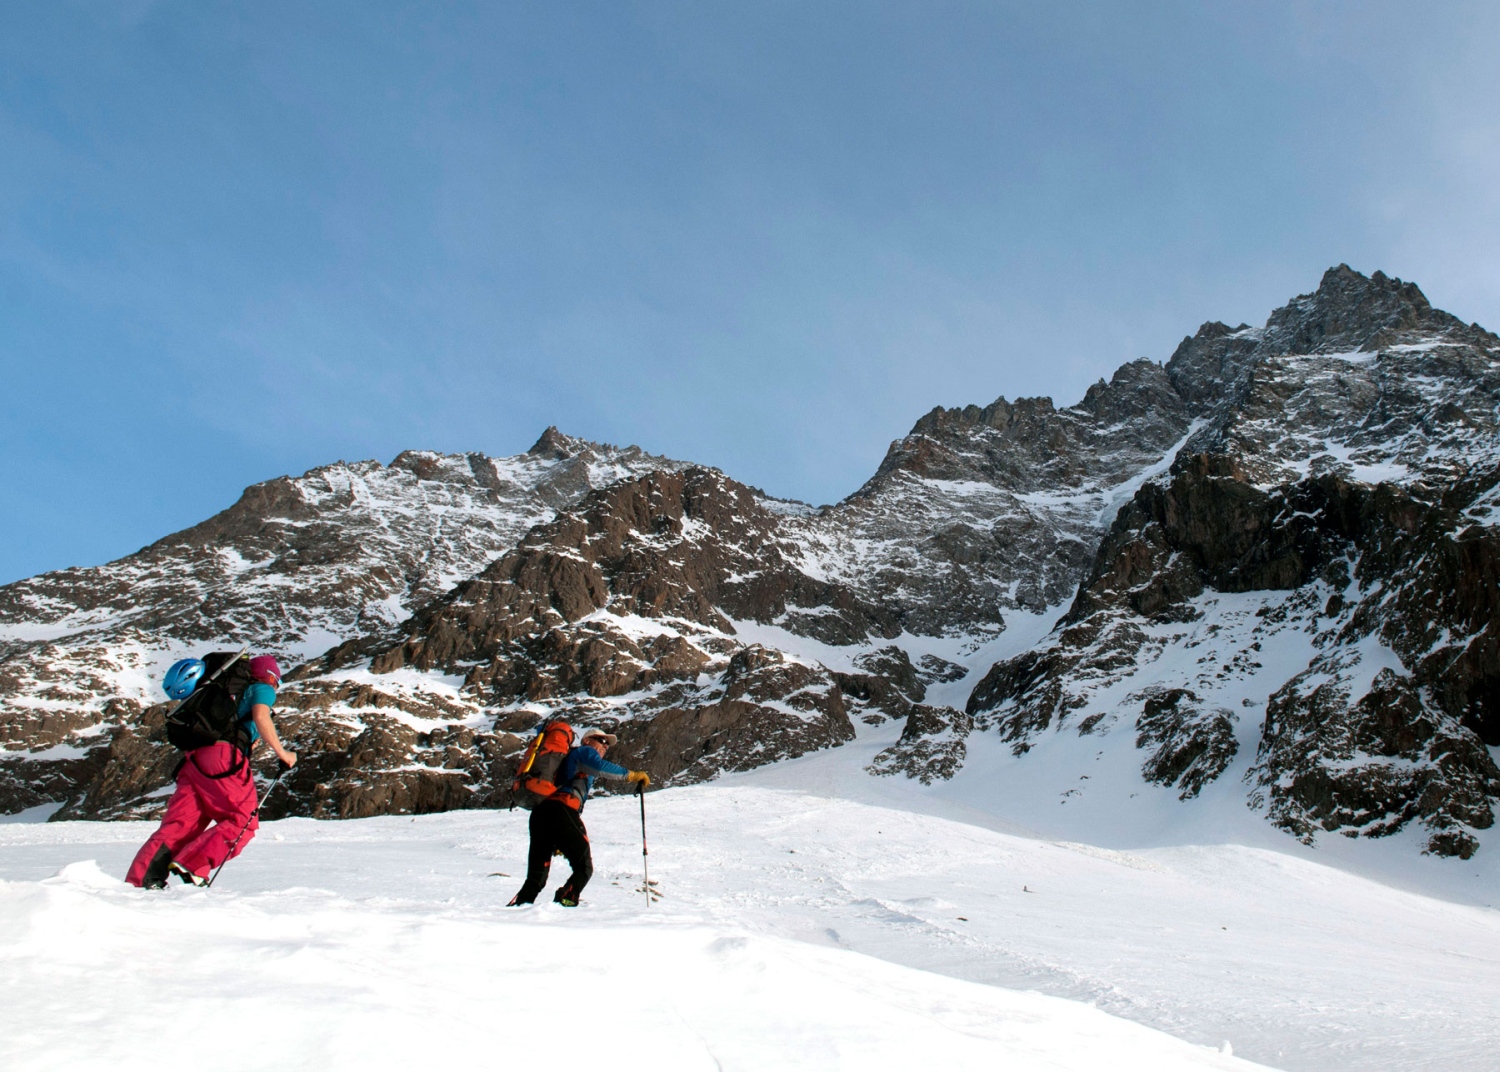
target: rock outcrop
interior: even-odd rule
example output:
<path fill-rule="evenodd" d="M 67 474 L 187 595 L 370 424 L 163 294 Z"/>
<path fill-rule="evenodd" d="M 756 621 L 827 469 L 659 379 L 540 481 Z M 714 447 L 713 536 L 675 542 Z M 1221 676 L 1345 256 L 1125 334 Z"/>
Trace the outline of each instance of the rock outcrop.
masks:
<path fill-rule="evenodd" d="M 781 516 L 763 507 L 754 492 L 714 471 L 698 468 L 644 475 L 593 493 L 577 508 L 532 531 L 515 549 L 414 616 L 394 645 L 354 642 L 331 651 L 318 667 L 325 674 L 361 658 L 377 676 L 410 669 L 462 677 L 461 697 L 505 726 L 528 730 L 547 717 L 603 725 L 621 738 L 616 753 L 660 779 L 699 780 L 725 770 L 742 770 L 853 738 L 846 697 L 833 673 L 815 663 L 739 637 L 736 622 L 769 626 L 828 645 L 852 645 L 900 633 L 897 617 L 840 586 L 804 575 L 785 555 L 777 533 Z"/>

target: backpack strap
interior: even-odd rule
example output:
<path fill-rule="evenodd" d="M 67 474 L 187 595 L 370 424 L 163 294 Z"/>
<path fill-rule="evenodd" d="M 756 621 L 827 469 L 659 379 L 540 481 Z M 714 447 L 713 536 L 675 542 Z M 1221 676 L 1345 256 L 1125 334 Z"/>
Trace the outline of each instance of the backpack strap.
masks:
<path fill-rule="evenodd" d="M 189 752 L 186 757 L 203 776 L 212 780 L 217 780 L 229 777 L 243 771 L 248 765 L 248 757 L 245 752 L 231 742 L 225 742 L 230 744 L 237 755 L 239 761 L 229 769 L 219 774 L 210 774 L 203 769 L 194 756 L 193 752 Z"/>

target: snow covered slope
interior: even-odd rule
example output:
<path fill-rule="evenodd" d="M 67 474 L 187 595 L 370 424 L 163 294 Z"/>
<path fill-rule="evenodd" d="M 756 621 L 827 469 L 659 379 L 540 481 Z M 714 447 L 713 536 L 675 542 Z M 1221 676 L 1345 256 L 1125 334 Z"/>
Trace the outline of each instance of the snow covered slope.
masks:
<path fill-rule="evenodd" d="M 903 624 L 913 633 L 991 637 L 1003 631 L 1012 612 L 1036 613 L 1069 600 L 1118 508 L 1148 476 L 1164 471 L 1188 435 L 1203 426 L 1203 409 L 1184 402 L 1161 365 L 1142 358 L 1120 367 L 1109 382 L 1097 382 L 1078 404 L 1057 410 L 1049 398 L 999 399 L 985 407 L 936 408 L 918 421 L 908 436 L 892 444 L 876 475 L 847 500 L 811 515 L 790 518 L 783 528 L 808 572 L 844 584 L 871 601 L 901 608 Z"/>
<path fill-rule="evenodd" d="M 0 1053 L 9 1068 L 159 1067 L 162 1015 L 275 1026 L 215 1051 L 215 1067 L 368 1068 L 409 1061 L 453 1063 L 556 1059 L 556 1040 L 592 1030 L 611 1066 L 666 1069 L 903 1069 L 932 1066 L 1033 1069 L 1250 1069 L 1245 1059 L 1297 1072 L 1393 1069 L 1473 1072 L 1494 1067 L 1500 912 L 1405 889 L 1329 867 L 1286 838 L 1281 851 L 1213 842 L 1125 851 L 959 821 L 962 807 L 908 783 L 864 778 L 854 760 L 880 745 L 867 740 L 715 783 L 648 795 L 651 873 L 665 897 L 649 908 L 640 893 L 640 815 L 632 798 L 596 799 L 587 811 L 598 872 L 581 909 L 503 907 L 518 884 L 526 842 L 524 813 L 479 811 L 334 822 L 293 819 L 269 824 L 210 892 L 177 886 L 156 894 L 125 888 L 117 879 L 149 826 L 136 823 L 0 824 L 0 998 L 11 1015 Z M 778 782 L 835 788 L 841 782 L 892 794 L 881 804 L 775 787 Z M 1439 861 L 1428 861 L 1431 881 L 1453 881 Z"/>

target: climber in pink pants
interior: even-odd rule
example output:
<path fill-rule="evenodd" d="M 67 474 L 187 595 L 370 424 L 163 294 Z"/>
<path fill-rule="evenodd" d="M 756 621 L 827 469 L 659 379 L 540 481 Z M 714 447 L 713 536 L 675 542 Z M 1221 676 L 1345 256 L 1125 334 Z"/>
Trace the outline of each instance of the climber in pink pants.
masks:
<path fill-rule="evenodd" d="M 161 826 L 139 850 L 125 878 L 131 885 L 142 886 L 149 866 L 161 848 L 165 847 L 178 867 L 194 875 L 208 875 L 229 857 L 231 844 L 236 855 L 246 847 L 259 825 L 256 815 L 257 791 L 248 761 L 241 751 L 229 742 L 221 742 L 187 753 Z"/>
<path fill-rule="evenodd" d="M 248 756 L 258 740 L 266 743 L 287 770 L 297 762 L 297 756 L 282 745 L 270 713 L 280 681 L 279 666 L 271 656 L 258 656 L 248 662 L 252 680 L 238 700 L 236 741 L 219 741 L 187 752 L 177 772 L 177 785 L 160 825 L 135 856 L 126 876 L 127 883 L 148 888 L 161 888 L 171 873 L 187 884 L 206 885 L 215 868 L 247 847 L 258 826 L 258 796 Z"/>

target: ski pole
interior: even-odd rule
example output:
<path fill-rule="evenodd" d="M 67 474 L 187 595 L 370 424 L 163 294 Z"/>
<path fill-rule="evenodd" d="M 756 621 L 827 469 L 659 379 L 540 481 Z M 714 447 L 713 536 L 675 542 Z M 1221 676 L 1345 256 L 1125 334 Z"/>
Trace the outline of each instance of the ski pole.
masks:
<path fill-rule="evenodd" d="M 649 909 L 652 900 L 649 876 L 649 867 L 644 800 L 644 783 L 637 783 L 637 793 L 640 803 L 642 838 L 643 872 L 644 881 L 643 887 Z"/>
<path fill-rule="evenodd" d="M 255 810 L 246 822 L 227 853 L 225 858 L 206 883 L 206 887 L 211 887 L 218 876 L 227 864 L 234 856 L 236 848 L 248 830 L 251 819 L 257 818 L 262 807 L 279 783 L 282 777 L 290 768 L 285 762 L 278 759 L 278 769 L 275 779 L 258 801 Z"/>

